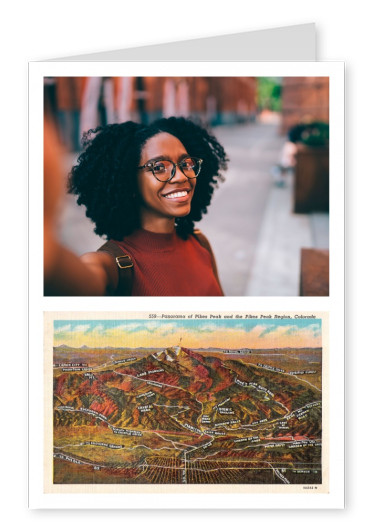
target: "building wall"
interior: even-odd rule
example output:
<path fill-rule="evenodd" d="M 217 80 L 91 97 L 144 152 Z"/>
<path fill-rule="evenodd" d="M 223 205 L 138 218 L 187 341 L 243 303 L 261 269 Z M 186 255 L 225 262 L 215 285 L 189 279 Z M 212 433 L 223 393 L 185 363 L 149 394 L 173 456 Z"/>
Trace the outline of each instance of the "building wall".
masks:
<path fill-rule="evenodd" d="M 210 125 L 235 124 L 255 120 L 257 111 L 257 79 L 252 77 L 161 77 L 76 77 L 45 78 L 45 104 L 54 116 L 64 142 L 69 150 L 79 151 L 81 138 L 84 132 L 101 125 L 124 122 L 130 120 L 147 124 L 160 117 L 179 116 L 197 118 Z"/>
<path fill-rule="evenodd" d="M 240 122 L 254 119 L 256 112 L 256 80 L 252 78 L 185 77 L 154 78 L 144 77 L 143 81 L 145 90 L 144 96 L 145 100 L 146 120 L 149 122 L 156 118 L 163 116 L 190 116 L 197 117 L 213 125 Z M 135 110 L 137 110 L 137 97 L 136 99 Z"/>
<path fill-rule="evenodd" d="M 282 85 L 282 112 L 281 133 L 286 134 L 291 127 L 299 123 L 308 123 L 314 121 L 320 121 L 329 122 L 329 78 L 323 77 L 284 77 Z"/>

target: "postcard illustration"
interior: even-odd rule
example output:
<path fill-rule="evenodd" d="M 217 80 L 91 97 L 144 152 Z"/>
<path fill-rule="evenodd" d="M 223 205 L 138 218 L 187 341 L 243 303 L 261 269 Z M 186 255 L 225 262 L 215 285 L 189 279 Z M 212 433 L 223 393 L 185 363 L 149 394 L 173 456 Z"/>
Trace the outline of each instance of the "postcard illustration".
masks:
<path fill-rule="evenodd" d="M 180 319 L 137 319 L 53 320 L 53 452 L 53 484 L 171 484 L 322 485 L 322 320 L 315 318 L 213 319 L 188 317 Z"/>

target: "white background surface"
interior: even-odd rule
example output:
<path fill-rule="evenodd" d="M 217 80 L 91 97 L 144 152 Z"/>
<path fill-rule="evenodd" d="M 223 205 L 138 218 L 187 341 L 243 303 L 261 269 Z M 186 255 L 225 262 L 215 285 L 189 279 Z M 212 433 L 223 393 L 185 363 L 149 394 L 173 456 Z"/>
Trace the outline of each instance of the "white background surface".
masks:
<path fill-rule="evenodd" d="M 2 53 L 1 114 L 2 177 L 1 196 L 2 233 L 3 237 L 1 268 L 3 284 L 3 365 L 1 392 L 2 430 L 1 440 L 2 520 L 12 526 L 56 530 L 89 527 L 94 530 L 107 526 L 123 526 L 141 529 L 169 529 L 184 525 L 225 529 L 248 525 L 271 529 L 293 525 L 316 531 L 318 526 L 335 524 L 346 530 L 358 527 L 370 528 L 374 513 L 374 479 L 373 442 L 375 432 L 372 407 L 375 370 L 373 299 L 375 292 L 371 250 L 374 239 L 375 165 L 374 158 L 374 91 L 375 75 L 374 58 L 375 40 L 371 4 L 361 0 L 347 10 L 341 3 L 320 0 L 310 3 L 271 0 L 265 4 L 236 1 L 224 4 L 191 0 L 187 5 L 169 0 L 156 2 L 86 1 L 79 2 L 70 0 L 58 4 L 40 0 L 28 3 L 22 2 L 7 3 L 2 12 L 1 49 Z M 27 61 L 201 37 L 311 22 L 317 23 L 317 58 L 323 60 L 345 60 L 347 65 L 347 92 L 346 96 L 347 126 L 346 138 L 347 150 L 347 254 L 347 505 L 346 510 L 306 511 L 143 511 L 29 511 L 26 507 L 27 461 L 26 389 L 27 383 L 26 289 L 27 203 L 26 187 L 27 163 Z"/>

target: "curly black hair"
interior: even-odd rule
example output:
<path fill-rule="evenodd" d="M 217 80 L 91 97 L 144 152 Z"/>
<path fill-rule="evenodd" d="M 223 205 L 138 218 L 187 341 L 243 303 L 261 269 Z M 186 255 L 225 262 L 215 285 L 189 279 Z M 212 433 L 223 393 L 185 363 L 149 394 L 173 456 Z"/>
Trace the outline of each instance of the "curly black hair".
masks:
<path fill-rule="evenodd" d="M 83 137 L 84 150 L 79 157 L 77 163 L 70 172 L 68 182 L 68 191 L 78 196 L 76 203 L 86 205 L 86 216 L 95 223 L 95 233 L 108 239 L 121 240 L 140 227 L 140 204 L 137 181 L 137 175 L 142 149 L 148 139 L 162 132 L 167 132 L 179 139 L 189 154 L 204 159 L 192 200 L 190 213 L 186 216 L 175 220 L 178 235 L 184 239 L 194 232 L 194 221 L 199 221 L 207 211 L 215 187 L 219 180 L 224 180 L 221 171 L 227 168 L 228 159 L 222 145 L 202 126 L 180 116 L 157 120 L 147 126 L 130 121 L 119 124 L 113 124 L 89 130 Z"/>

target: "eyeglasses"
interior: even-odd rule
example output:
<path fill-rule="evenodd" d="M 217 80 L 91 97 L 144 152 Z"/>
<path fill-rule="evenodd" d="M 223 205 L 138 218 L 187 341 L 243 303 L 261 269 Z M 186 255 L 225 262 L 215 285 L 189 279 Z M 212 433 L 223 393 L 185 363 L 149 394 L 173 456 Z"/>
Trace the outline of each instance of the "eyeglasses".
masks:
<path fill-rule="evenodd" d="M 175 176 L 177 166 L 188 179 L 195 179 L 199 174 L 201 169 L 202 159 L 197 157 L 184 157 L 179 163 L 175 163 L 167 159 L 149 162 L 138 168 L 139 169 L 144 169 L 146 168 L 153 173 L 154 177 L 159 181 L 164 182 L 170 181 Z"/>

